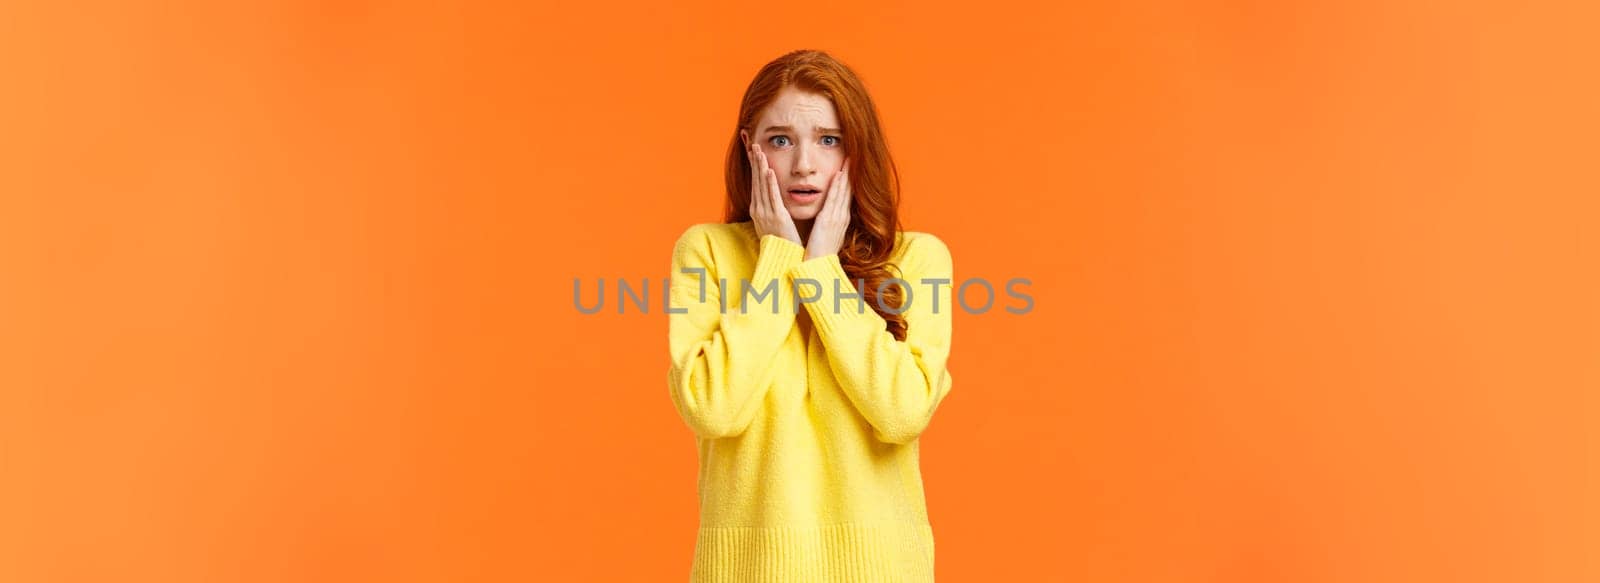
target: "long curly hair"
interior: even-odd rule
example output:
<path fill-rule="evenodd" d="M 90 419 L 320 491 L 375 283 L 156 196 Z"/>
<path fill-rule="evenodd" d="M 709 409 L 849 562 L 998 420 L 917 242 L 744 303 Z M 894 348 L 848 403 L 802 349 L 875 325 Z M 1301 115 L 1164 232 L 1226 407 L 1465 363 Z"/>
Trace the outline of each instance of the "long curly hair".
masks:
<path fill-rule="evenodd" d="M 903 290 L 897 285 L 882 285 L 884 281 L 901 275 L 891 273 L 889 260 L 901 228 L 899 220 L 899 174 L 885 143 L 876 108 L 858 76 L 850 68 L 823 51 L 797 49 L 770 62 L 759 71 L 744 94 L 728 150 L 725 175 L 727 196 L 726 223 L 749 222 L 751 172 L 738 130 L 745 129 L 754 136 L 756 118 L 786 86 L 823 95 L 832 101 L 841 123 L 843 149 L 850 162 L 850 183 L 852 191 L 851 219 L 838 255 L 841 265 L 853 284 L 859 280 L 866 285 L 858 289 L 867 305 L 886 321 L 886 328 L 896 339 L 904 341 L 908 326 L 903 316 L 879 307 L 878 287 L 884 287 L 881 303 L 898 311 L 902 304 Z"/>

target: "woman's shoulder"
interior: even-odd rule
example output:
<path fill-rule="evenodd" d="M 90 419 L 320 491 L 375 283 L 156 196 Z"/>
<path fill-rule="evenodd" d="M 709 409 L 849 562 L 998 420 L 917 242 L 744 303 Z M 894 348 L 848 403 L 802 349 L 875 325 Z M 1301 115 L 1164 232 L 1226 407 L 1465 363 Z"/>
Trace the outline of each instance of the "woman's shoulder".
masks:
<path fill-rule="evenodd" d="M 950 253 L 947 245 L 941 238 L 929 232 L 915 231 L 897 231 L 898 238 L 893 255 L 903 261 L 910 262 L 926 262 L 931 261 L 948 263 L 950 259 Z"/>
<path fill-rule="evenodd" d="M 731 250 L 736 254 L 748 252 L 756 248 L 759 239 L 755 236 L 753 223 L 746 221 L 738 223 L 717 223 L 709 222 L 692 224 L 681 232 L 674 245 L 674 257 L 681 261 L 708 264 L 715 263 L 717 257 L 724 256 Z"/>
<path fill-rule="evenodd" d="M 714 246 L 726 243 L 740 243 L 756 240 L 753 223 L 749 221 L 734 223 L 723 223 L 709 222 L 692 224 L 681 233 L 678 238 L 678 245 Z"/>
<path fill-rule="evenodd" d="M 909 246 L 914 244 L 933 245 L 943 245 L 943 241 L 933 233 L 921 231 L 902 230 L 896 232 L 900 239 L 899 244 Z"/>

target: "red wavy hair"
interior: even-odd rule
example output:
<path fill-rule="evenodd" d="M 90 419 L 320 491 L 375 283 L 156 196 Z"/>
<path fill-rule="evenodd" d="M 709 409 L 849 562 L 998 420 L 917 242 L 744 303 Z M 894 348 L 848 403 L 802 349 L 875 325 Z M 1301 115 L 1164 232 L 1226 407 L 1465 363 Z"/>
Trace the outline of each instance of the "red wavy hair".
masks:
<path fill-rule="evenodd" d="M 822 51 L 796 50 L 769 62 L 757 73 L 744 94 L 728 150 L 725 175 L 727 196 L 726 223 L 749 221 L 751 171 L 739 132 L 742 128 L 755 135 L 756 118 L 786 86 L 823 95 L 833 103 L 840 121 L 844 154 L 850 161 L 850 183 L 852 191 L 851 219 L 838 255 L 842 266 L 852 283 L 863 280 L 858 289 L 867 305 L 886 321 L 886 330 L 903 342 L 908 327 L 904 317 L 879 307 L 878 288 L 890 277 L 902 277 L 897 266 L 892 274 L 889 259 L 901 228 L 899 220 L 899 174 L 885 143 L 876 108 L 858 76 L 844 64 Z M 885 285 L 881 302 L 895 310 L 901 307 L 903 290 L 897 285 Z"/>

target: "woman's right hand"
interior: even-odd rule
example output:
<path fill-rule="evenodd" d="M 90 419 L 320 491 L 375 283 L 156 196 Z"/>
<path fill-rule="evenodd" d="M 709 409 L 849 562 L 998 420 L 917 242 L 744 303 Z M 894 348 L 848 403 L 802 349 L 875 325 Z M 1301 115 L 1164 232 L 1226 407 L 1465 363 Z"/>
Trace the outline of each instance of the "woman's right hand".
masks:
<path fill-rule="evenodd" d="M 782 194 L 774 171 L 769 168 L 763 151 L 757 144 L 750 140 L 746 131 L 741 130 L 740 134 L 746 147 L 746 153 L 750 163 L 752 180 L 750 190 L 751 198 L 749 211 L 758 239 L 764 235 L 770 234 L 784 238 L 799 245 L 803 245 L 791 216 L 783 203 Z"/>

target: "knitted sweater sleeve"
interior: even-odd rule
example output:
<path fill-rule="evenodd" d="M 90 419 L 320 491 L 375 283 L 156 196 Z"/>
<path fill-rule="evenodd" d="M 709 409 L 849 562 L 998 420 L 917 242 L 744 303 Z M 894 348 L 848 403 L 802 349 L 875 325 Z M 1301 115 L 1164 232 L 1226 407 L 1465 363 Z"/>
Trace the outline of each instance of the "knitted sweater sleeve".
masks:
<path fill-rule="evenodd" d="M 672 360 L 668 377 L 671 400 L 682 419 L 700 438 L 712 439 L 741 435 L 758 413 L 776 372 L 775 361 L 796 320 L 792 288 L 787 271 L 802 259 L 803 246 L 775 235 L 763 235 L 759 242 L 759 254 L 748 286 L 742 277 L 721 283 L 711 253 L 711 246 L 702 226 L 687 229 L 674 246 L 669 284 L 669 347 Z"/>
<path fill-rule="evenodd" d="M 917 438 L 926 428 L 939 404 L 949 392 L 953 381 L 945 366 L 950 351 L 954 300 L 952 289 L 952 260 L 946 244 L 932 234 L 922 233 L 908 241 L 901 272 L 909 288 L 900 307 L 908 326 L 906 339 L 902 342 L 886 329 L 887 322 L 868 306 L 834 254 L 804 260 L 790 271 L 804 298 L 814 297 L 812 280 L 820 284 L 820 299 L 804 303 L 824 342 L 830 368 L 854 406 L 874 428 L 875 437 L 887 443 L 906 444 Z"/>

